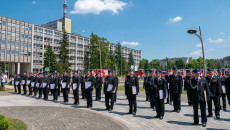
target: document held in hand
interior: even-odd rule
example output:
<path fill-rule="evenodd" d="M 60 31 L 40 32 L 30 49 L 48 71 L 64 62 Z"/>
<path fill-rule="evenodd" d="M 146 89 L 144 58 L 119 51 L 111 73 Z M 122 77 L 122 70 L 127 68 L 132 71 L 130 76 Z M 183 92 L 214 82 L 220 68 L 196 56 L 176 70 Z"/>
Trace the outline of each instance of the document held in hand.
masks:
<path fill-rule="evenodd" d="M 25 80 L 22 80 L 21 83 L 21 85 L 24 85 L 25 84 Z"/>
<path fill-rule="evenodd" d="M 81 90 L 81 84 L 80 82 L 79 87 L 78 89 Z"/>
<path fill-rule="evenodd" d="M 43 88 L 46 87 L 47 83 L 43 83 L 42 86 Z"/>
<path fill-rule="evenodd" d="M 15 84 L 18 85 L 19 85 L 19 81 L 16 81 Z"/>
<path fill-rule="evenodd" d="M 73 90 L 76 90 L 77 88 L 77 83 L 73 83 Z"/>
<path fill-rule="evenodd" d="M 159 99 L 164 99 L 164 95 L 163 90 L 159 90 Z"/>
<path fill-rule="evenodd" d="M 85 89 L 87 89 L 91 87 L 92 83 L 93 82 L 85 82 Z"/>
<path fill-rule="evenodd" d="M 224 86 L 222 86 L 222 91 L 225 95 L 226 91 L 226 87 Z"/>
<path fill-rule="evenodd" d="M 109 84 L 107 90 L 109 92 L 111 92 L 113 87 L 113 85 L 111 84 Z"/>
<path fill-rule="evenodd" d="M 31 87 L 34 87 L 35 86 L 35 82 L 31 82 Z"/>
<path fill-rule="evenodd" d="M 67 86 L 66 82 L 63 82 L 62 84 L 62 88 L 66 88 L 66 84 Z"/>
<path fill-rule="evenodd" d="M 132 94 L 135 95 L 137 94 L 136 86 L 132 86 Z"/>
<path fill-rule="evenodd" d="M 55 88 L 55 84 L 50 84 L 50 89 L 54 89 Z"/>
<path fill-rule="evenodd" d="M 36 87 L 39 87 L 39 83 L 38 84 L 37 82 Z"/>
<path fill-rule="evenodd" d="M 30 84 L 30 80 L 27 80 L 27 85 Z"/>

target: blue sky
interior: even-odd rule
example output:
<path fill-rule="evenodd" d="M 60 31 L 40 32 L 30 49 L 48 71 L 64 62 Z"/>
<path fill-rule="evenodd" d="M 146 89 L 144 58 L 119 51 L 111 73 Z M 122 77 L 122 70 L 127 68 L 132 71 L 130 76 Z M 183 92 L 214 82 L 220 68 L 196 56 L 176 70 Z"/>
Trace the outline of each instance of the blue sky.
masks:
<path fill-rule="evenodd" d="M 72 20 L 72 31 L 77 33 L 84 29 L 86 33 L 80 33 L 84 36 L 89 37 L 92 32 L 100 36 L 105 37 L 114 44 L 117 39 L 129 47 L 142 50 L 142 57 L 149 60 L 156 59 L 161 59 L 167 57 L 178 57 L 191 56 L 196 58 L 202 55 L 199 39 L 194 35 L 188 34 L 186 33 L 188 29 L 198 29 L 199 24 L 202 30 L 205 47 L 206 58 L 221 58 L 230 55 L 230 7 L 230 0 L 68 0 L 68 15 Z M 0 15 L 36 24 L 41 24 L 61 18 L 63 15 L 63 0 L 2 0 L 1 2 Z"/>

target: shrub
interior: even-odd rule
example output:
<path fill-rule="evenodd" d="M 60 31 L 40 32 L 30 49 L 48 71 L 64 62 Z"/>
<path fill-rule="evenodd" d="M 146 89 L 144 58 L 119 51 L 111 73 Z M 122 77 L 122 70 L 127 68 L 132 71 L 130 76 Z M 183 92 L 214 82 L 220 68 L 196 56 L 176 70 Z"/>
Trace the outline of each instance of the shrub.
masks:
<path fill-rule="evenodd" d="M 5 130 L 9 127 L 9 123 L 5 118 L 5 116 L 1 115 L 0 116 L 0 130 Z"/>

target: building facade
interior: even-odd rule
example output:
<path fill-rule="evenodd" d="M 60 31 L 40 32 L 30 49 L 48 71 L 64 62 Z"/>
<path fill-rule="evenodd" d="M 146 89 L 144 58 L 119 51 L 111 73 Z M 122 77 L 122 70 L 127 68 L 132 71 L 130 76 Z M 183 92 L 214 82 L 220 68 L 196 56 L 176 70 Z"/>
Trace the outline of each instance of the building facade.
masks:
<path fill-rule="evenodd" d="M 38 25 L 6 17 L 0 16 L 0 64 L 9 64 L 9 74 L 18 73 L 23 73 L 24 71 L 31 72 L 42 72 L 43 68 L 44 60 L 44 53 L 49 43 L 53 48 L 54 53 L 58 56 L 59 52 L 60 42 L 62 37 L 63 29 L 69 32 L 71 32 L 71 20 L 66 20 L 70 18 L 63 18 L 64 20 L 58 20 L 42 25 Z M 72 63 L 71 70 L 84 70 L 86 63 L 87 58 L 85 56 L 88 51 L 89 51 L 90 39 L 86 37 L 84 37 L 79 34 L 73 33 L 68 33 L 69 42 L 70 44 L 69 48 L 70 52 L 69 56 L 71 57 L 70 63 Z M 135 63 L 135 65 L 139 65 L 141 58 L 141 51 L 132 49 L 126 47 L 122 47 L 123 56 L 128 60 L 128 55 L 132 50 Z M 114 50 L 116 48 L 116 44 L 111 44 Z M 62 22 L 66 22 L 63 24 Z"/>
<path fill-rule="evenodd" d="M 172 58 L 168 58 L 169 61 L 174 62 L 179 59 L 182 59 L 187 65 L 187 63 L 191 63 L 193 59 L 191 58 L 193 57 L 176 57 Z M 160 60 L 163 67 L 167 66 L 167 59 L 162 59 Z"/>

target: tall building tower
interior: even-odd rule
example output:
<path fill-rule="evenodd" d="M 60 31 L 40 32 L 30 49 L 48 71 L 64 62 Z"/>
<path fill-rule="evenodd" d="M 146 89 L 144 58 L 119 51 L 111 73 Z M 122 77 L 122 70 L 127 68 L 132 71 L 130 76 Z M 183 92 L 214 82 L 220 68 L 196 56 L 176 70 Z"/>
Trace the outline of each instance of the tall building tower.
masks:
<path fill-rule="evenodd" d="M 64 0 L 63 11 L 64 12 L 63 15 L 64 13 L 63 18 L 65 18 L 67 17 L 67 0 Z"/>

